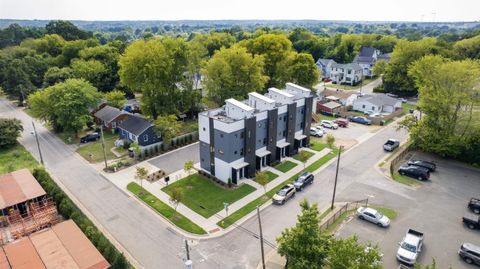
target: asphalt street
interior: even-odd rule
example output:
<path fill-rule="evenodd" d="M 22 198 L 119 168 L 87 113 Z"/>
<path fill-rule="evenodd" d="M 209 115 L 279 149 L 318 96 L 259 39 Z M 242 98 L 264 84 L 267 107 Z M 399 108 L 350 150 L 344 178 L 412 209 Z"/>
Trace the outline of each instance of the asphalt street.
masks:
<path fill-rule="evenodd" d="M 161 218 L 127 195 L 103 178 L 71 148 L 37 122 L 37 131 L 40 139 L 46 167 L 91 214 L 96 221 L 104 228 L 145 268 L 181 268 L 185 254 L 183 248 L 183 237 L 175 233 Z M 397 131 L 392 123 L 364 142 L 350 149 L 342 155 L 337 192 L 338 201 L 352 201 L 369 197 L 372 203 L 396 196 L 410 197 L 412 191 L 409 187 L 387 180 L 374 169 L 374 164 L 386 157 L 389 153 L 385 153 L 381 147 L 387 138 L 406 139 L 407 135 L 404 131 Z M 238 228 L 221 237 L 191 242 L 191 257 L 196 268 L 255 268 L 260 260 L 260 250 L 259 241 L 255 234 L 259 232 L 257 218 L 250 218 Z M 261 212 L 264 235 L 268 243 L 275 245 L 275 239 L 284 228 L 294 225 L 299 211 L 299 200 L 306 198 L 319 204 L 319 208 L 326 208 L 330 202 L 333 188 L 335 165 L 333 162 L 315 176 L 315 183 L 283 206 L 269 206 Z M 8 117 L 15 117 L 22 120 L 25 130 L 20 141 L 29 151 L 38 156 L 34 136 L 29 133 L 32 131 L 31 118 L 19 109 L 11 106 L 6 100 L 0 100 L 0 115 Z M 367 186 L 355 191 L 358 184 Z M 265 246 L 265 253 L 272 249 L 268 246 Z"/>

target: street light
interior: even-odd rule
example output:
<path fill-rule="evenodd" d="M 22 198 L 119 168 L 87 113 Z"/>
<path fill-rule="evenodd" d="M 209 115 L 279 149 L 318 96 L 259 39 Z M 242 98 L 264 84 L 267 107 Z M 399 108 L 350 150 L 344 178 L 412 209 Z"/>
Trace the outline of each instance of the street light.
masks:
<path fill-rule="evenodd" d="M 332 198 L 331 207 L 332 211 L 334 207 L 334 202 L 335 198 L 337 183 L 339 167 L 340 158 L 343 147 L 344 146 L 340 146 L 339 148 L 338 155 L 336 171 L 334 186 L 333 194 Z"/>

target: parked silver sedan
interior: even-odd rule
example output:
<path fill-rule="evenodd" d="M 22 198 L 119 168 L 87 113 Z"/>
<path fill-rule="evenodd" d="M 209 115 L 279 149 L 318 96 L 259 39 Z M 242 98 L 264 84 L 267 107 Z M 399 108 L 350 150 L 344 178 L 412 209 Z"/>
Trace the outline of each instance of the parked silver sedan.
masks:
<path fill-rule="evenodd" d="M 382 214 L 376 210 L 372 208 L 366 207 L 361 207 L 357 209 L 357 214 L 360 219 L 369 221 L 381 227 L 388 227 L 390 223 L 390 219 Z"/>

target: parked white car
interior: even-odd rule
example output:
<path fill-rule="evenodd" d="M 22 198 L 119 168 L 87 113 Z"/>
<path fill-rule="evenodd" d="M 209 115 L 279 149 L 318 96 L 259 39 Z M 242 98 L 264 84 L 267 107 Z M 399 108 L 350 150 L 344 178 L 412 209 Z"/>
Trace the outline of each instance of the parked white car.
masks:
<path fill-rule="evenodd" d="M 316 137 L 323 137 L 324 134 L 323 131 L 313 127 L 311 128 L 310 129 L 310 135 Z"/>
<path fill-rule="evenodd" d="M 422 248 L 423 244 L 424 234 L 413 229 L 409 229 L 406 234 L 401 243 L 399 243 L 399 247 L 397 251 L 396 258 L 400 261 L 409 265 L 414 265 L 417 260 Z"/>
<path fill-rule="evenodd" d="M 381 227 L 388 227 L 390 224 L 390 219 L 382 214 L 376 210 L 372 208 L 366 207 L 361 207 L 357 209 L 357 214 L 360 219 L 365 220 L 366 220 L 377 225 Z"/>
<path fill-rule="evenodd" d="M 320 125 L 326 128 L 333 129 L 338 129 L 338 124 L 334 123 L 333 121 L 327 120 L 322 120 L 320 123 Z"/>

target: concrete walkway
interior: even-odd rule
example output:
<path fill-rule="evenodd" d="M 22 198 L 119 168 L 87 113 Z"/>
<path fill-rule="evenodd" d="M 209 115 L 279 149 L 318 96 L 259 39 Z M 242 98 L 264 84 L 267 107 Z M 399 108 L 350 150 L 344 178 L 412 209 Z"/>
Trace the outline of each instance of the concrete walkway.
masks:
<path fill-rule="evenodd" d="M 288 156 L 281 161 L 291 161 L 298 165 L 285 173 L 270 167 L 266 167 L 263 171 L 271 171 L 279 176 L 267 184 L 265 189 L 260 185 L 251 179 L 245 179 L 239 182 L 253 186 L 256 190 L 239 200 L 229 206 L 228 213 L 231 214 L 256 199 L 264 195 L 265 191 L 269 191 L 286 180 L 292 177 L 304 169 L 304 164 Z M 182 204 L 178 204 L 177 211 L 200 226 L 211 235 L 218 236 L 228 232 L 229 230 L 224 230 L 215 224 L 227 216 L 225 210 L 221 210 L 209 218 L 204 217 Z M 111 173 L 101 172 L 102 175 L 130 196 L 134 197 L 127 189 L 127 185 L 131 182 L 141 183 L 135 177 L 136 167 L 142 167 L 148 170 L 149 174 L 160 170 L 157 166 L 151 164 L 151 161 L 147 160 L 138 164 L 115 173 Z M 168 194 L 160 190 L 167 185 L 162 179 L 151 183 L 145 180 L 143 182 L 143 188 L 154 195 L 166 204 L 170 204 Z M 331 150 L 327 148 L 319 152 L 306 148 L 303 149 L 315 154 L 305 163 L 305 168 L 317 160 L 330 153 Z M 179 170 L 170 174 L 170 184 L 184 178 L 189 175 L 183 170 Z M 195 169 L 200 169 L 200 163 L 194 165 Z M 244 219 L 248 219 L 249 214 L 239 221 L 240 223 Z M 185 233 L 184 231 L 177 229 L 180 232 Z"/>

